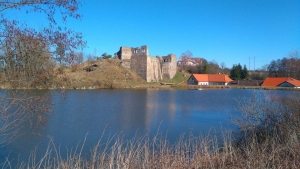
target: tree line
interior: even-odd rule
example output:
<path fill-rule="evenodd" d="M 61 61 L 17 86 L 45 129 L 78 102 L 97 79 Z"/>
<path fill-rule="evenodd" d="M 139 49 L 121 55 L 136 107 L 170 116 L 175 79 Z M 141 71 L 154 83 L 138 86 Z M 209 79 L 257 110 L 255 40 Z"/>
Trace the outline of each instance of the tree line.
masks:
<path fill-rule="evenodd" d="M 240 64 L 234 65 L 233 65 L 232 69 L 226 68 L 226 67 L 224 62 L 221 62 L 220 66 L 216 61 L 212 61 L 208 62 L 206 59 L 202 58 L 197 58 L 201 60 L 201 62 L 197 62 L 197 64 L 195 65 L 183 65 L 179 66 L 179 71 L 180 71 L 184 70 L 194 74 L 220 74 L 218 73 L 230 75 L 231 78 L 235 80 L 238 80 L 245 79 L 249 78 L 249 72 L 245 64 L 243 68 L 242 67 Z M 192 52 L 188 51 L 185 52 L 181 54 L 181 60 L 186 61 L 188 61 L 190 59 L 194 60 Z"/>
<path fill-rule="evenodd" d="M 250 73 L 245 64 L 243 67 L 239 64 L 235 64 L 231 69 L 226 68 L 224 61 L 219 65 L 216 61 L 212 61 L 208 62 L 205 58 L 201 58 L 201 62 L 196 65 L 186 65 L 178 66 L 180 71 L 184 70 L 194 74 L 216 74 L 220 73 L 229 75 L 232 79 L 237 80 L 246 79 L 259 80 L 263 80 L 267 77 L 291 77 L 296 79 L 300 79 L 300 57 L 298 51 L 294 51 L 289 54 L 288 57 L 284 57 L 281 59 L 273 60 L 267 65 L 267 69 L 262 70 L 258 71 L 253 71 Z M 182 53 L 181 60 L 194 59 L 192 53 L 189 51 Z"/>
<path fill-rule="evenodd" d="M 206 59 L 202 58 L 193 58 L 193 55 L 191 51 L 187 51 L 183 53 L 182 54 L 180 59 L 184 61 L 191 59 L 195 61 L 196 63 L 196 65 L 179 65 L 178 67 L 179 71 L 186 71 L 190 73 L 197 74 L 216 74 L 220 73 L 225 74 L 229 74 L 230 70 L 231 69 L 226 68 L 224 61 L 223 63 L 222 61 L 220 65 L 215 61 L 207 61 Z"/>
<path fill-rule="evenodd" d="M 300 79 L 300 59 L 298 51 L 293 51 L 295 52 L 290 53 L 288 57 L 283 57 L 282 59 L 272 60 L 269 65 L 267 69 L 268 69 L 268 75 L 271 77 L 291 77 L 296 79 Z"/>

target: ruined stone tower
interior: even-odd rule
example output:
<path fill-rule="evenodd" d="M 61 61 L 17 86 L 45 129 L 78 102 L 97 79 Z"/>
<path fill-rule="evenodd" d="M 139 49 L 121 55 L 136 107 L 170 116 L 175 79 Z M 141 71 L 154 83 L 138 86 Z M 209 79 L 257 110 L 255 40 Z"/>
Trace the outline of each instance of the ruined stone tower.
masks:
<path fill-rule="evenodd" d="M 176 56 L 172 54 L 170 54 L 167 56 L 161 56 L 153 57 L 148 55 L 148 47 L 146 46 L 142 46 L 140 47 L 134 48 L 124 47 L 120 47 L 120 50 L 115 54 L 115 58 L 120 58 L 118 59 L 122 60 L 122 65 L 128 68 L 132 69 L 148 82 L 158 82 L 162 80 L 163 76 L 168 78 L 171 79 L 175 76 L 177 67 L 176 60 Z"/>

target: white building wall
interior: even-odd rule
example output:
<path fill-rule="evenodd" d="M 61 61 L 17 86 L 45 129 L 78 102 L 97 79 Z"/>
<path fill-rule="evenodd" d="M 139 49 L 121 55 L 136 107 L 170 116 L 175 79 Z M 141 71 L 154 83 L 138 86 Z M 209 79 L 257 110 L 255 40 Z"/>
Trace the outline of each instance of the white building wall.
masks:
<path fill-rule="evenodd" d="M 209 85 L 209 82 L 198 82 L 198 85 Z"/>

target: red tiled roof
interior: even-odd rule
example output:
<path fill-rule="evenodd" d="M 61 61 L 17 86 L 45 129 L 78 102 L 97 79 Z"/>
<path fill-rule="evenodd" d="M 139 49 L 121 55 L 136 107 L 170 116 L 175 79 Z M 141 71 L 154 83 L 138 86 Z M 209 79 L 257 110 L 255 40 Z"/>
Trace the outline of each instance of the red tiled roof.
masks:
<path fill-rule="evenodd" d="M 299 87 L 300 85 L 300 81 L 296 79 L 290 78 L 288 78 L 287 82 L 295 86 L 295 87 Z"/>
<path fill-rule="evenodd" d="M 193 74 L 192 77 L 193 75 L 195 79 L 199 82 L 208 82 L 208 74 Z"/>
<path fill-rule="evenodd" d="M 283 83 L 285 82 L 289 83 L 294 86 L 297 87 L 299 87 L 300 85 L 300 81 L 293 78 L 287 77 L 270 77 L 266 78 L 264 82 L 263 82 L 261 86 L 265 86 L 274 87 L 278 86 Z"/>
<path fill-rule="evenodd" d="M 194 76 L 197 81 L 200 82 L 223 82 L 228 83 L 232 81 L 227 75 L 223 74 L 194 74 L 191 76 Z"/>

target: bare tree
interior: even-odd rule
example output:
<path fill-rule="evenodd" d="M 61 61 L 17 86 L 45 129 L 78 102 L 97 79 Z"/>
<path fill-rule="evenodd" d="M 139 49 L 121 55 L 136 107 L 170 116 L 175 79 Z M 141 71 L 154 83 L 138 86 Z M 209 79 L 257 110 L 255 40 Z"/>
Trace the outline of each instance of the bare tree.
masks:
<path fill-rule="evenodd" d="M 263 71 L 267 71 L 268 69 L 269 64 L 264 64 L 261 68 L 260 70 Z"/>
<path fill-rule="evenodd" d="M 59 44 L 58 43 L 55 51 L 55 56 L 56 54 L 55 60 L 59 62 L 59 65 L 62 66 L 63 62 L 66 61 L 65 54 L 65 49 L 63 45 Z"/>
<path fill-rule="evenodd" d="M 81 4 L 76 0 L 6 0 L 0 2 L 0 62 L 6 77 L 6 82 L 10 83 L 26 79 L 34 87 L 36 82 L 48 83 L 51 77 L 52 55 L 57 54 L 56 49 L 62 46 L 65 54 L 69 57 L 67 61 L 71 64 L 76 60 L 74 53 L 79 49 L 84 48 L 86 43 L 82 38 L 82 34 L 57 24 L 55 18 L 59 13 L 64 23 L 70 18 L 80 19 L 81 15 L 77 12 Z M 16 93 L 4 95 L 0 99 L 0 135 L 8 136 L 3 141 L 8 141 L 12 138 L 17 135 L 19 128 L 22 127 L 24 121 L 29 119 L 32 127 L 36 127 L 40 124 L 44 124 L 46 120 L 45 115 L 50 111 L 49 101 L 46 96 L 37 96 L 30 93 L 17 91 Z M 48 25 L 38 30 L 28 27 L 25 23 L 21 25 L 19 21 L 11 18 L 3 11 L 16 10 L 27 13 L 34 13 L 45 16 Z"/>
<path fill-rule="evenodd" d="M 76 63 L 78 64 L 82 64 L 84 60 L 84 56 L 83 52 L 77 52 L 76 55 L 77 56 L 76 59 Z"/>
<path fill-rule="evenodd" d="M 51 45 L 63 45 L 65 48 L 65 50 L 74 51 L 72 50 L 85 45 L 85 41 L 82 41 L 82 37 L 81 33 L 76 33 L 69 29 L 61 27 L 61 25 L 58 26 L 56 22 L 54 17 L 59 10 L 63 21 L 66 21 L 68 17 L 71 17 L 77 19 L 81 18 L 81 15 L 77 13 L 80 3 L 76 0 L 18 0 L 20 1 L 12 0 L 7 0 L 0 3 L 0 12 L 8 10 L 20 10 L 26 8 L 26 12 L 43 13 L 49 21 L 49 25 L 43 29 L 39 31 L 31 28 L 20 28 L 18 20 L 9 20 L 3 13 L 1 22 L 2 28 L 6 28 L 0 30 L 1 44 L 6 40 L 10 39 L 12 40 L 16 35 L 21 34 L 30 34 L 38 38 L 43 42 L 47 42 Z"/>
<path fill-rule="evenodd" d="M 182 53 L 181 58 L 182 60 L 186 60 L 192 58 L 193 56 L 192 52 L 188 50 L 186 52 Z"/>
<path fill-rule="evenodd" d="M 268 69 L 269 73 L 269 76 L 278 77 L 290 77 L 298 79 L 300 78 L 300 60 L 299 56 L 298 51 L 294 51 L 289 54 L 288 57 L 284 57 L 281 59 L 276 60 L 272 60 L 267 69 Z"/>
<path fill-rule="evenodd" d="M 3 53 L 0 59 L 5 65 L 4 72 L 10 83 L 13 87 L 17 87 L 22 86 L 30 87 L 38 85 L 46 85 L 47 81 L 51 78 L 51 71 L 54 65 L 51 60 L 51 56 L 49 52 L 49 48 L 47 44 L 43 43 L 37 38 L 33 36 L 25 35 L 18 36 L 12 41 L 9 40 L 4 42 L 6 44 L 2 47 Z"/>
<path fill-rule="evenodd" d="M 217 62 L 213 60 L 214 61 L 210 61 L 207 66 L 208 66 L 209 69 L 208 73 L 213 74 L 217 74 L 221 72 L 221 70 Z"/>
<path fill-rule="evenodd" d="M 81 15 L 77 13 L 80 3 L 76 0 L 18 0 L 8 0 L 0 2 L 0 12 L 2 13 L 0 23 L 0 45 L 2 52 L 1 61 L 5 60 L 3 66 L 16 74 L 19 72 L 14 72 L 16 68 L 11 65 L 16 66 L 16 59 L 23 58 L 22 60 L 30 60 L 28 57 L 35 53 L 48 53 L 49 55 L 56 54 L 63 55 L 63 52 L 70 57 L 67 61 L 72 63 L 74 60 L 73 56 L 76 49 L 84 47 L 86 43 L 82 39 L 82 35 L 71 30 L 58 25 L 54 17 L 57 13 L 60 13 L 64 22 L 69 17 L 77 19 L 81 18 Z M 48 22 L 48 26 L 38 30 L 22 25 L 20 25 L 18 20 L 11 20 L 4 11 L 11 10 L 15 10 L 24 11 L 20 9 L 26 9 L 26 13 L 38 13 L 42 15 L 44 14 Z M 35 59 L 31 59 L 30 65 L 26 65 L 33 67 L 40 64 L 38 63 L 34 63 Z M 37 74 L 29 76 L 38 76 L 40 72 L 35 71 Z M 51 59 L 44 59 L 46 63 Z M 24 62 L 20 67 L 24 66 Z"/>
<path fill-rule="evenodd" d="M 263 147 L 275 147 L 277 150 L 279 146 L 285 146 L 290 148 L 283 149 L 283 154 L 287 154 L 291 157 L 291 153 L 286 153 L 286 150 L 294 150 L 299 145 L 300 131 L 300 124 L 299 120 L 300 116 L 300 101 L 299 92 L 290 92 L 289 97 L 277 96 L 273 96 L 269 98 L 262 101 L 261 99 L 262 97 L 257 93 L 251 98 L 239 98 L 239 101 L 238 101 L 241 114 L 233 118 L 233 122 L 238 125 L 238 132 L 235 133 L 236 140 L 236 144 L 242 149 L 247 148 L 254 148 L 253 143 L 260 145 Z M 295 145 L 292 149 L 291 145 Z"/>
<path fill-rule="evenodd" d="M 225 67 L 226 68 L 225 62 L 221 62 L 220 65 L 220 67 L 222 71 L 223 74 L 224 72 Z"/>
<path fill-rule="evenodd" d="M 86 57 L 88 61 L 93 61 L 97 60 L 97 57 L 96 56 L 91 54 L 87 54 Z"/>

